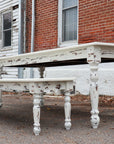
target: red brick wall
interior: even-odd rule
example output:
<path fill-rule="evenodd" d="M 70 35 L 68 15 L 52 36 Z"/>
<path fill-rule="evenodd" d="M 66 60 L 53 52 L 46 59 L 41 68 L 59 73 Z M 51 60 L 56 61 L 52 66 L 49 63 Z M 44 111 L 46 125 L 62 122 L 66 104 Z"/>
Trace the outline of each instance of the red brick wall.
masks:
<path fill-rule="evenodd" d="M 112 0 L 79 0 L 79 24 L 78 28 L 79 30 L 78 35 L 79 39 L 79 43 L 85 43 L 97 41 L 104 42 L 114 42 L 114 1 Z M 35 51 L 41 50 L 54 48 L 57 47 L 58 27 L 58 0 L 36 0 L 36 4 L 35 9 L 36 13 L 35 32 L 35 43 L 34 47 Z M 27 32 L 26 37 L 27 41 L 26 50 L 30 52 L 31 32 L 31 12 L 32 6 L 31 1 L 33 0 L 27 0 Z"/>
<path fill-rule="evenodd" d="M 36 51 L 40 50 L 49 49 L 57 47 L 58 31 L 57 25 L 58 21 L 58 0 L 36 0 L 36 10 L 35 8 L 36 13 L 35 32 L 35 39 L 34 50 Z M 31 27 L 30 29 L 31 23 L 31 15 L 30 17 L 31 11 L 31 0 L 27 0 L 27 23 L 30 23 L 28 24 L 27 25 L 27 50 L 31 49 L 30 48 L 30 33 Z M 29 30 L 29 34 L 28 32 Z"/>
<path fill-rule="evenodd" d="M 84 43 L 96 41 L 103 42 L 114 42 L 114 0 L 79 0 L 79 43 Z"/>

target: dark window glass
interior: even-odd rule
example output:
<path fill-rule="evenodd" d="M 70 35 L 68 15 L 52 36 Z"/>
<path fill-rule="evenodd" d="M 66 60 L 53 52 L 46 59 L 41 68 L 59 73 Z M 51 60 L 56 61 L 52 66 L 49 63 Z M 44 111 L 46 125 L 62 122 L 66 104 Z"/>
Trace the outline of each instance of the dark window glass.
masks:
<path fill-rule="evenodd" d="M 3 45 L 4 47 L 9 46 L 11 46 L 11 12 L 3 14 Z"/>
<path fill-rule="evenodd" d="M 9 13 L 7 13 L 3 15 L 3 21 L 4 25 L 3 28 L 4 30 L 7 29 L 11 28 L 11 12 Z"/>
<path fill-rule="evenodd" d="M 4 31 L 4 46 L 11 46 L 11 30 L 6 30 L 8 31 Z"/>

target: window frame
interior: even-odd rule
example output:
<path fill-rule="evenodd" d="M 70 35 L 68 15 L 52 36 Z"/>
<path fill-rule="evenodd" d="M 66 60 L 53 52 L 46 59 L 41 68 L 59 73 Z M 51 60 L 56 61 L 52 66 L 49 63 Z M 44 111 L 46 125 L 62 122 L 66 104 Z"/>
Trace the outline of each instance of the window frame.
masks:
<path fill-rule="evenodd" d="M 62 16 L 63 12 L 62 14 L 63 10 L 63 0 L 58 0 L 58 46 L 61 47 L 69 46 L 78 44 L 78 21 L 79 7 L 79 1 L 77 0 L 77 40 L 73 40 L 67 41 L 62 42 Z"/>
<path fill-rule="evenodd" d="M 12 47 L 12 10 L 10 9 L 8 10 L 4 10 L 6 11 L 2 12 L 2 49 L 0 50 L 10 50 Z M 4 46 L 4 17 L 3 19 L 4 14 L 8 14 L 6 13 L 11 13 L 11 28 L 6 30 L 11 30 L 11 45 L 9 46 Z"/>

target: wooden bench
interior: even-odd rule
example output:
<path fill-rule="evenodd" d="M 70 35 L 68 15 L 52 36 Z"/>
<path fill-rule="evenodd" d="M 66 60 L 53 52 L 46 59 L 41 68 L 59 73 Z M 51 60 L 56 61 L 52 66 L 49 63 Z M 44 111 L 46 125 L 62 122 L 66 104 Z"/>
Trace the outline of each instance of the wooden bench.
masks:
<path fill-rule="evenodd" d="M 56 79 L 52 78 L 50 79 L 46 78 L 44 79 L 39 78 L 35 79 L 16 79 L 0 80 L 0 89 L 6 91 L 15 91 L 20 92 L 29 91 L 32 95 L 33 93 L 33 112 L 34 124 L 34 128 L 33 130 L 35 135 L 39 135 L 40 131 L 41 131 L 40 126 L 40 106 L 42 102 L 43 95 L 46 93 L 47 94 L 52 94 L 57 95 L 64 94 L 65 96 L 65 103 L 64 107 L 65 111 L 65 127 L 68 131 L 71 127 L 71 117 L 70 119 L 71 111 L 70 96 L 70 92 L 73 91 L 73 84 L 74 78 L 66 78 Z"/>
<path fill-rule="evenodd" d="M 0 71 L 0 75 L 2 75 L 2 71 L 3 67 L 40 67 L 42 72 L 40 73 L 43 73 L 42 69 L 45 67 L 59 66 L 70 65 L 89 64 L 90 66 L 90 93 L 92 110 L 91 111 L 91 123 L 93 128 L 97 128 L 99 124 L 100 119 L 98 113 L 99 115 L 98 106 L 99 97 L 98 86 L 98 79 L 99 81 L 98 74 L 98 67 L 101 62 L 114 62 L 114 44 L 109 43 L 105 43 L 95 42 L 94 43 L 84 44 L 73 46 L 63 48 L 59 48 L 48 50 L 40 51 L 31 53 L 23 54 L 15 56 L 0 58 L 0 66 L 1 70 Z M 38 113 L 34 116 L 35 121 L 35 125 L 34 129 L 35 134 L 38 135 L 40 131 L 39 128 L 40 128 L 39 124 L 38 111 L 39 113 L 40 96 L 35 94 L 34 99 L 34 113 Z M 64 126 L 68 129 L 70 129 L 70 125 L 71 125 L 70 120 L 70 103 L 69 92 L 68 92 L 66 97 L 67 97 L 65 101 L 65 106 L 66 122 L 69 126 Z M 0 84 L 3 89 L 6 87 L 6 90 L 8 90 L 7 83 L 8 81 L 10 86 L 11 82 L 13 86 L 12 90 L 17 88 L 14 85 L 15 84 L 15 80 L 2 80 L 1 79 Z M 33 84 L 33 78 L 31 81 L 29 78 L 27 83 L 25 79 L 20 80 L 18 79 L 16 83 L 18 85 L 19 83 L 20 87 L 19 90 L 25 90 L 20 86 L 24 85 L 27 86 L 27 84 L 31 85 L 32 82 Z M 65 85 L 70 82 L 69 81 L 67 78 L 63 79 L 64 85 Z M 73 84 L 73 80 L 70 79 L 71 85 L 71 87 L 67 88 L 66 86 L 66 90 L 70 88 L 72 91 Z M 54 87 L 59 80 L 60 83 L 59 79 L 54 79 Z M 36 79 L 37 82 L 34 81 L 34 85 L 36 85 L 36 83 L 39 83 L 40 79 Z M 45 81 L 49 81 L 44 78 L 42 80 L 42 85 Z M 43 88 L 44 87 L 40 88 L 43 89 Z"/>

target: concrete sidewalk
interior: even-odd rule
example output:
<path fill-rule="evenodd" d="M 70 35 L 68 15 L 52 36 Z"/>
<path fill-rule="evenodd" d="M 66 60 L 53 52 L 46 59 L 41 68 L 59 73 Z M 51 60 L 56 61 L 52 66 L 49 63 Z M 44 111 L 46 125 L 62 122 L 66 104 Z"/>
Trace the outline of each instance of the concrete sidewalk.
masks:
<path fill-rule="evenodd" d="M 14 96 L 9 96 L 11 97 L 4 96 L 3 99 L 3 106 L 0 110 L 0 144 L 114 144 L 114 107 L 106 104 L 99 107 L 101 121 L 98 129 L 92 129 L 90 125 L 90 103 L 86 98 L 84 101 L 80 100 L 72 99 L 72 127 L 70 131 L 66 131 L 64 128 L 64 111 L 63 107 L 64 103 L 64 99 L 62 98 L 46 98 L 45 101 L 45 106 L 42 108 L 41 113 L 41 128 L 42 130 L 40 136 L 34 136 L 32 131 L 33 127 L 32 106 L 32 97 L 30 96 L 20 96 L 16 95 Z"/>

